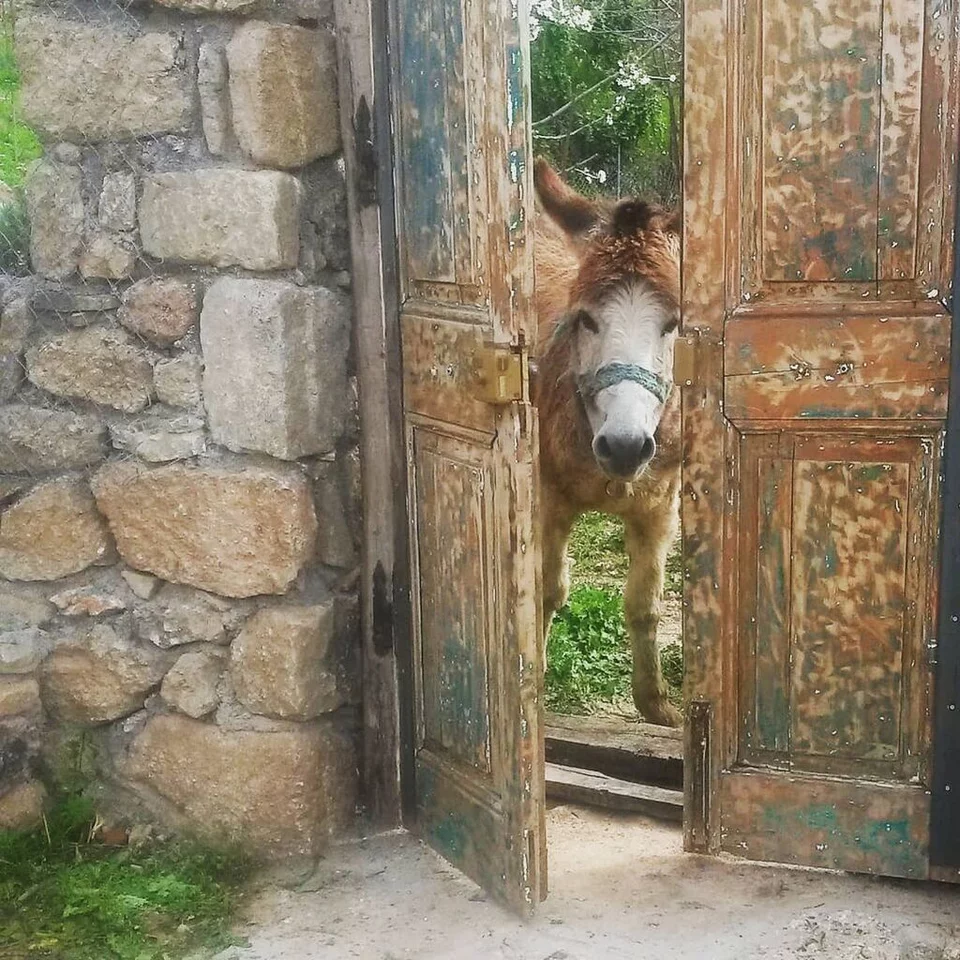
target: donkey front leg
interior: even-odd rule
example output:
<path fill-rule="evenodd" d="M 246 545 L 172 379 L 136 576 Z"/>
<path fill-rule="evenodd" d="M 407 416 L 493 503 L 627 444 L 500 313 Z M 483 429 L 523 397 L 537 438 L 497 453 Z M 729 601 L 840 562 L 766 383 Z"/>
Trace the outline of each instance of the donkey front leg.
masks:
<path fill-rule="evenodd" d="M 566 549 L 576 512 L 548 485 L 544 485 L 541 492 L 542 567 L 543 613 L 543 626 L 546 637 L 549 633 L 552 617 L 566 601 L 569 589 L 569 575 Z"/>
<path fill-rule="evenodd" d="M 628 517 L 625 524 L 626 542 L 630 563 L 625 596 L 626 624 L 632 647 L 633 665 L 632 692 L 636 709 L 649 723 L 679 727 L 683 715 L 669 702 L 666 684 L 662 676 L 657 643 L 657 633 L 661 612 L 666 560 L 673 538 L 675 524 L 652 522 L 641 523 Z"/>

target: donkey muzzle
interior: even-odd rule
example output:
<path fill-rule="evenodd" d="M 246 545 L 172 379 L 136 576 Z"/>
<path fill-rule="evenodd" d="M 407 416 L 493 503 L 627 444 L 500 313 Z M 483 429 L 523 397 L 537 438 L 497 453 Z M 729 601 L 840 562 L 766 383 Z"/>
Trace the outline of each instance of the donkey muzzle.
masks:
<path fill-rule="evenodd" d="M 614 428 L 603 427 L 595 436 L 593 442 L 593 451 L 599 465 L 611 477 L 628 480 L 634 478 L 656 455 L 656 442 L 654 437 L 647 433 L 635 431 L 619 431 Z"/>

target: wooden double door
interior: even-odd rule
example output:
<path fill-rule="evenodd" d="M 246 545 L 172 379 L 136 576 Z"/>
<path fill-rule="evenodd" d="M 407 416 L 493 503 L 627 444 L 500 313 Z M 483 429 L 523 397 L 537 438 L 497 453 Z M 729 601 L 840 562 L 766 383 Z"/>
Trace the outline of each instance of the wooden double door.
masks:
<path fill-rule="evenodd" d="M 685 14 L 683 344 L 678 353 L 683 401 L 684 644 L 687 709 L 685 839 L 689 850 L 917 878 L 932 875 L 930 835 L 942 452 L 948 401 L 958 78 L 956 2 L 948 0 L 687 0 Z M 537 419 L 529 398 L 526 347 L 534 338 L 531 155 L 526 0 L 390 0 L 388 32 L 399 275 L 411 610 L 408 754 L 417 828 L 441 853 L 505 902 L 528 911 L 546 894 L 542 703 L 543 656 L 537 506 Z"/>

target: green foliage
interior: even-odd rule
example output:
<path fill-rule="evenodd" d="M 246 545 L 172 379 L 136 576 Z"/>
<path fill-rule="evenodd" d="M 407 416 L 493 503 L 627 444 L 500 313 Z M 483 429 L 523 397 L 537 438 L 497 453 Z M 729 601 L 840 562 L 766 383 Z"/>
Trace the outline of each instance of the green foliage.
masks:
<path fill-rule="evenodd" d="M 623 522 L 619 517 L 593 512 L 582 515 L 575 524 L 570 536 L 571 588 L 569 603 L 554 616 L 547 647 L 546 696 L 548 709 L 565 713 L 584 713 L 620 705 L 629 710 L 632 661 L 625 625 L 622 595 L 628 567 L 628 558 L 625 551 Z M 670 699 L 677 704 L 681 703 L 683 670 L 682 646 L 672 642 L 661 649 L 661 668 L 670 688 Z M 678 543 L 668 556 L 664 596 L 678 598 L 681 594 L 681 567 Z"/>
<path fill-rule="evenodd" d="M 534 37 L 531 56 L 535 150 L 549 157 L 571 182 L 584 191 L 655 196 L 667 203 L 675 203 L 679 197 L 681 50 L 679 6 L 663 0 L 533 0 Z"/>
<path fill-rule="evenodd" d="M 602 589 L 582 586 L 572 590 L 568 603 L 554 617 L 547 648 L 546 697 L 548 709 L 568 713 L 585 713 L 598 701 L 608 702 L 630 695 L 631 658 L 624 624 L 622 596 Z"/>
<path fill-rule="evenodd" d="M 672 690 L 682 691 L 684 671 L 682 647 L 680 643 L 672 643 L 664 646 L 660 652 L 661 669 L 664 677 Z"/>
<path fill-rule="evenodd" d="M 219 949 L 237 941 L 229 934 L 228 919 L 240 885 L 248 874 L 249 862 L 238 853 L 216 851 L 185 842 L 158 844 L 140 849 L 108 848 L 91 841 L 94 812 L 87 800 L 74 797 L 61 801 L 37 830 L 0 832 L 0 956 L 66 960 L 172 960 L 200 948 Z"/>
<path fill-rule="evenodd" d="M 13 188 L 22 185 L 27 167 L 34 160 L 41 156 L 42 148 L 39 140 L 34 132 L 19 120 L 18 101 L 20 78 L 15 62 L 11 19 L 9 15 L 0 20 L 0 181 Z"/>

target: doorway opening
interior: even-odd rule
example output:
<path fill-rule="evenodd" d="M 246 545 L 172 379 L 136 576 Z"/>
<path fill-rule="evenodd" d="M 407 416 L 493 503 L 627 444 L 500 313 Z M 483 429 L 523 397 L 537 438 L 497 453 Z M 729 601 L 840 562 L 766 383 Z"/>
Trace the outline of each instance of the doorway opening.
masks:
<path fill-rule="evenodd" d="M 666 0 L 531 0 L 531 64 L 533 149 L 536 157 L 546 159 L 564 182 L 585 197 L 614 201 L 632 197 L 679 210 L 681 177 L 682 3 Z M 568 589 L 566 600 L 553 615 L 546 647 L 546 779 L 548 800 L 585 802 L 677 820 L 682 816 L 682 743 L 679 728 L 663 726 L 663 716 L 647 716 L 632 692 L 633 658 L 624 601 L 630 562 L 623 521 L 612 498 L 609 509 L 578 510 L 567 545 Z M 670 544 L 659 604 L 655 604 L 657 659 L 669 700 L 679 715 L 682 698 L 680 539 Z"/>

